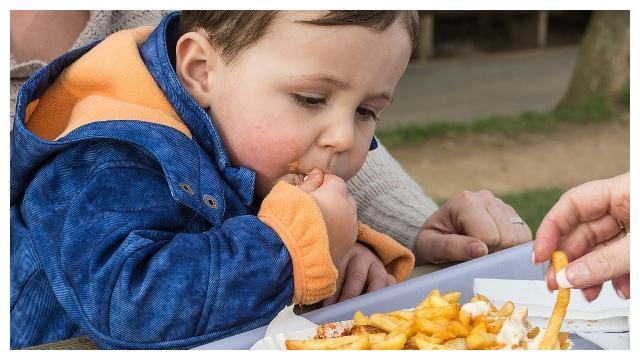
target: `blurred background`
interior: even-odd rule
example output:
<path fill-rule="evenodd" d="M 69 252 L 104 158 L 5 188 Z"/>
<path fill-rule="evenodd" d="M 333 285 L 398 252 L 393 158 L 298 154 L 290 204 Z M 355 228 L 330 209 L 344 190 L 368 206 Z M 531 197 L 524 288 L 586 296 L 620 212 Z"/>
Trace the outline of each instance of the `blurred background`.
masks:
<path fill-rule="evenodd" d="M 516 208 L 535 233 L 541 219 L 563 192 L 576 185 L 592 180 L 610 177 L 629 171 L 630 160 L 629 11 L 420 11 L 421 33 L 410 63 L 394 94 L 394 102 L 382 115 L 376 131 L 377 136 L 406 170 L 439 205 L 462 190 L 488 189 Z"/>

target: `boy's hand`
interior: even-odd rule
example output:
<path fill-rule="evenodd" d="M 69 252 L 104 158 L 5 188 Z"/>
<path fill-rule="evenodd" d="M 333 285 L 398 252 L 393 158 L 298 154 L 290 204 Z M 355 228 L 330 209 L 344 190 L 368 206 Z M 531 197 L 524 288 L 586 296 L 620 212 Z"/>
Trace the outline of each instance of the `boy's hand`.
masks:
<path fill-rule="evenodd" d="M 339 274 L 336 286 L 336 292 L 331 296 L 323 301 L 323 306 L 327 306 L 339 302 L 361 295 L 366 289 L 366 293 L 370 292 L 395 284 L 396 280 L 393 276 L 387 273 L 385 267 L 375 254 L 366 247 L 356 242 L 355 244 L 343 258 L 337 266 Z"/>
<path fill-rule="evenodd" d="M 299 187 L 304 191 L 310 194 L 320 208 L 328 232 L 330 252 L 334 264 L 338 265 L 342 259 L 353 246 L 357 238 L 358 230 L 356 202 L 347 190 L 346 184 L 340 177 L 330 174 L 324 174 L 318 169 L 314 169 Z"/>

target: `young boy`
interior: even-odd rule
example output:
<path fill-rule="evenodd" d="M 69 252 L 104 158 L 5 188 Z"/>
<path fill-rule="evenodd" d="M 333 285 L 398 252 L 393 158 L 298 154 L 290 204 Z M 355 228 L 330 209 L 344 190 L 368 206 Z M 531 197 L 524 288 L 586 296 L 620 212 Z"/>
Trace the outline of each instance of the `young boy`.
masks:
<path fill-rule="evenodd" d="M 188 348 L 267 324 L 285 305 L 314 303 L 349 285 L 350 268 L 369 263 L 368 291 L 394 282 L 404 280 L 413 266 L 413 255 L 390 238 L 357 222 L 355 204 L 344 183 L 361 168 L 368 150 L 375 147 L 374 128 L 408 62 L 417 23 L 414 12 L 234 12 L 196 11 L 167 15 L 156 29 L 143 28 L 117 33 L 96 44 L 70 52 L 35 74 L 20 90 L 11 142 L 11 348 L 18 348 L 87 334 L 103 348 Z"/>

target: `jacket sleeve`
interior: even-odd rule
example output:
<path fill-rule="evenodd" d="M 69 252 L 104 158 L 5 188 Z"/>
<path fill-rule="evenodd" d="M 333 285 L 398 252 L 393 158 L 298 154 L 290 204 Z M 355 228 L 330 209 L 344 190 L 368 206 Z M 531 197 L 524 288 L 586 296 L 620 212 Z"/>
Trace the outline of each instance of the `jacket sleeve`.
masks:
<path fill-rule="evenodd" d="M 325 297 L 330 295 L 325 283 L 335 283 L 335 277 L 322 275 L 336 270 L 331 263 L 327 264 L 328 244 L 324 250 L 302 236 L 295 223 L 311 223 L 320 226 L 308 213 L 283 215 L 269 210 L 264 212 L 276 231 L 255 216 L 240 216 L 228 219 L 218 227 L 212 227 L 200 216 L 174 200 L 161 173 L 143 166 L 119 163 L 117 167 L 107 167 L 93 173 L 73 195 L 68 204 L 58 203 L 27 210 L 39 254 L 56 296 L 74 321 L 103 348 L 186 348 L 266 325 L 285 306 L 291 304 L 295 292 L 302 301 L 307 293 Z M 43 186 L 47 189 L 32 188 L 29 196 L 61 200 L 71 193 L 59 179 Z M 316 281 L 322 289 L 315 291 L 311 280 L 314 276 L 325 279 Z M 265 198 L 266 204 L 279 197 L 277 191 Z M 285 243 L 278 235 L 278 231 L 290 233 Z M 321 252 L 314 257 L 309 252 Z M 301 266 L 303 257 L 307 263 Z"/>

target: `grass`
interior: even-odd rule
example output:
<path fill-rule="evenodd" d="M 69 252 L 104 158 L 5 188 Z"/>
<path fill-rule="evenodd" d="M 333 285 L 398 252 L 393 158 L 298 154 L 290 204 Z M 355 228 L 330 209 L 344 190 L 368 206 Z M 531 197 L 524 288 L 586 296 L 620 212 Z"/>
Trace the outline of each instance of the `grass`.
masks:
<path fill-rule="evenodd" d="M 614 112 L 609 101 L 603 98 L 594 98 L 581 107 L 573 109 L 560 109 L 544 113 L 532 112 L 527 112 L 514 116 L 495 116 L 484 118 L 469 122 L 457 122 L 441 121 L 425 124 L 419 124 L 404 126 L 389 130 L 378 131 L 377 136 L 385 146 L 392 148 L 424 142 L 432 138 L 448 135 L 475 134 L 482 133 L 516 134 L 534 131 L 538 132 L 551 130 L 559 123 L 590 123 L 603 121 L 611 119 Z"/>

